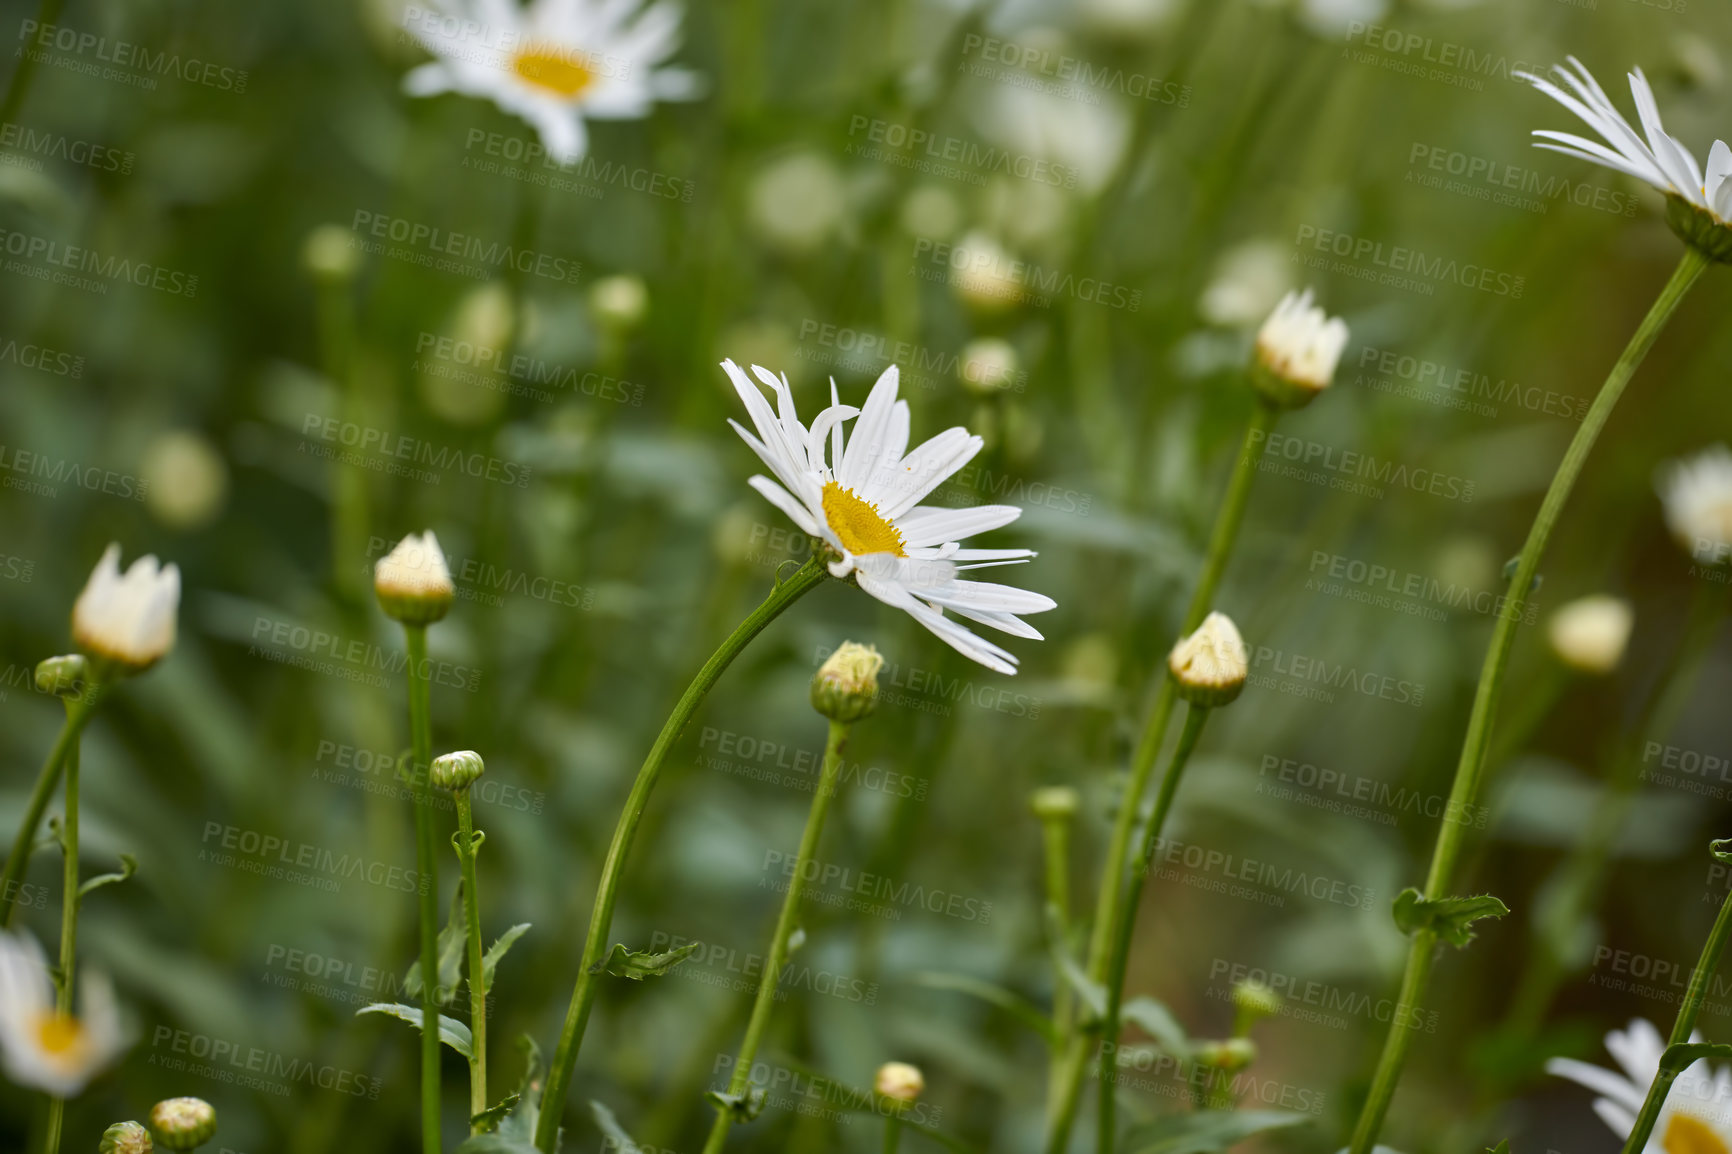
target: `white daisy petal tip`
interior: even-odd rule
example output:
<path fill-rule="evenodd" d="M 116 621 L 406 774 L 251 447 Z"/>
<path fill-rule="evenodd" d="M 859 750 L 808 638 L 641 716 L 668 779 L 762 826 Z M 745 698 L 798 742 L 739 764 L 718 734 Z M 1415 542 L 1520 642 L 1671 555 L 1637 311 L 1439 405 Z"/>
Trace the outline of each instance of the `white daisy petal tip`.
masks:
<path fill-rule="evenodd" d="M 149 668 L 174 648 L 181 579 L 177 565 L 162 566 L 153 554 L 136 559 L 123 575 L 119 567 L 121 551 L 117 542 L 107 547 L 74 605 L 72 627 L 75 642 L 99 669 L 130 675 Z"/>
<path fill-rule="evenodd" d="M 1267 402 L 1282 410 L 1305 407 L 1330 385 L 1350 334 L 1343 319 L 1330 316 L 1314 303 L 1310 287 L 1301 291 L 1288 291 L 1260 328 L 1256 339 L 1251 382 Z"/>

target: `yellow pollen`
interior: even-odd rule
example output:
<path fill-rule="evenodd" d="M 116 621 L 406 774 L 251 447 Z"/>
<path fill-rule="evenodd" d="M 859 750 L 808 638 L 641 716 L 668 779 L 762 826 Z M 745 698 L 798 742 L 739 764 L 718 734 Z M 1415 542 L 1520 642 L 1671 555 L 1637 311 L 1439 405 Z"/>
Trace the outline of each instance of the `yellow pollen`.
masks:
<path fill-rule="evenodd" d="M 828 524 L 835 532 L 848 552 L 855 555 L 890 553 L 899 557 L 907 557 L 901 532 L 881 515 L 876 507 L 834 481 L 825 482 L 822 492 L 822 506 Z"/>
<path fill-rule="evenodd" d="M 513 71 L 526 82 L 568 100 L 578 98 L 592 83 L 596 75 L 580 61 L 583 54 L 551 44 L 528 44 L 512 60 Z"/>
<path fill-rule="evenodd" d="M 1673 1114 L 1669 1120 L 1660 1146 L 1668 1154 L 1732 1154 L 1723 1140 L 1708 1125 L 1697 1119 L 1683 1114 Z"/>
<path fill-rule="evenodd" d="M 66 1056 L 74 1052 L 82 1045 L 84 1037 L 83 1027 L 75 1017 L 58 1012 L 42 1014 L 36 1024 L 37 1039 L 45 1052 L 54 1056 Z"/>

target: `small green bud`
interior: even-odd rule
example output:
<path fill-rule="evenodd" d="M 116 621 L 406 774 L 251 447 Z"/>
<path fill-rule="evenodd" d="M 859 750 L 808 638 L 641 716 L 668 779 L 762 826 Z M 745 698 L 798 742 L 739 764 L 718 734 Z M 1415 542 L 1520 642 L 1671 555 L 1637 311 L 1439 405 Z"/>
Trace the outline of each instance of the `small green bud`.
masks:
<path fill-rule="evenodd" d="M 434 758 L 430 770 L 430 782 L 434 788 L 446 791 L 459 792 L 467 789 L 484 774 L 484 763 L 480 755 L 472 751 L 457 751 Z"/>
<path fill-rule="evenodd" d="M 88 676 L 88 661 L 81 653 L 49 657 L 38 664 L 34 673 L 34 682 L 38 691 L 64 697 L 75 697 L 79 695 Z"/>
<path fill-rule="evenodd" d="M 1226 1040 L 1205 1042 L 1197 1049 L 1197 1060 L 1202 1065 L 1230 1072 L 1242 1070 L 1250 1066 L 1258 1056 L 1255 1044 L 1249 1038 L 1232 1038 Z"/>
<path fill-rule="evenodd" d="M 216 1129 L 216 1113 L 210 1103 L 195 1097 L 177 1097 L 158 1102 L 151 1110 L 150 1123 L 161 1145 L 168 1150 L 193 1150 L 211 1139 Z"/>
<path fill-rule="evenodd" d="M 1069 787 L 1041 787 L 1030 794 L 1030 807 L 1035 816 L 1043 821 L 1069 820 L 1076 814 L 1079 804 L 1078 791 Z"/>
<path fill-rule="evenodd" d="M 135 1121 L 124 1121 L 112 1125 L 105 1130 L 99 1148 L 101 1154 L 152 1154 L 153 1143 L 145 1127 Z"/>
<path fill-rule="evenodd" d="M 1248 979 L 1235 984 L 1232 994 L 1233 1003 L 1247 1023 L 1279 1013 L 1282 1003 L 1281 996 L 1263 982 Z"/>
<path fill-rule="evenodd" d="M 313 229 L 304 240 L 302 251 L 303 263 L 312 274 L 324 280 L 341 281 L 351 278 L 358 268 L 360 256 L 356 238 L 350 230 L 335 224 L 324 224 Z"/>
<path fill-rule="evenodd" d="M 878 689 L 876 677 L 883 664 L 883 659 L 872 646 L 862 646 L 852 642 L 844 642 L 823 664 L 813 678 L 810 694 L 812 705 L 819 712 L 832 720 L 845 723 L 856 721 L 870 714 L 875 708 Z"/>

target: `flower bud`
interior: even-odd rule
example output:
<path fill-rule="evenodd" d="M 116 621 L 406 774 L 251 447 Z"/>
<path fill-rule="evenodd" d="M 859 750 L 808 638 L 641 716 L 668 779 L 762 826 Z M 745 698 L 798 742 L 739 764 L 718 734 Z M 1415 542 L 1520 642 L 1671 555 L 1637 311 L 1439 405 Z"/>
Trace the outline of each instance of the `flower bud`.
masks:
<path fill-rule="evenodd" d="M 883 1064 L 877 1071 L 874 1082 L 876 1092 L 882 1097 L 896 1103 L 906 1104 L 915 1102 L 924 1090 L 924 1079 L 920 1069 L 910 1064 L 894 1061 Z"/>
<path fill-rule="evenodd" d="M 591 287 L 588 294 L 589 306 L 597 321 L 604 326 L 619 331 L 624 331 L 636 327 L 642 320 L 647 310 L 648 292 L 642 279 L 632 275 L 615 275 L 599 279 Z"/>
<path fill-rule="evenodd" d="M 1232 992 L 1233 1003 L 1246 1024 L 1261 1018 L 1271 1016 L 1279 1012 L 1282 1002 L 1280 995 L 1263 982 L 1248 979 L 1236 983 Z"/>
<path fill-rule="evenodd" d="M 149 555 L 134 561 L 123 576 L 119 571 L 120 545 L 109 545 L 74 605 L 72 630 L 75 642 L 94 662 L 124 674 L 143 672 L 174 647 L 181 577 L 175 564 L 160 566 L 156 557 Z"/>
<path fill-rule="evenodd" d="M 1561 662 L 1575 671 L 1592 675 L 1610 674 L 1621 660 L 1633 628 L 1633 613 L 1629 603 L 1620 598 L 1602 594 L 1586 596 L 1569 602 L 1552 613 L 1547 626 L 1548 638 L 1555 653 Z"/>
<path fill-rule="evenodd" d="M 305 239 L 302 250 L 302 262 L 314 276 L 331 281 L 345 280 L 354 275 L 359 263 L 359 252 L 352 231 L 335 224 L 326 224 L 314 228 Z"/>
<path fill-rule="evenodd" d="M 1007 342 L 997 338 L 980 338 L 971 342 L 963 349 L 957 365 L 957 372 L 964 387 L 977 395 L 986 396 L 1013 387 L 1018 371 L 1018 357 L 1015 348 Z"/>
<path fill-rule="evenodd" d="M 1030 807 L 1035 816 L 1043 821 L 1069 820 L 1077 812 L 1079 801 L 1077 791 L 1069 787 L 1044 787 L 1034 790 L 1030 797 Z"/>
<path fill-rule="evenodd" d="M 878 690 L 877 675 L 883 664 L 883 659 L 872 646 L 862 646 L 852 642 L 844 642 L 822 665 L 812 680 L 810 694 L 812 705 L 819 713 L 836 722 L 853 722 L 870 714 L 875 708 Z"/>
<path fill-rule="evenodd" d="M 1202 1065 L 1231 1072 L 1245 1069 L 1255 1061 L 1257 1054 L 1256 1046 L 1250 1039 L 1241 1037 L 1202 1043 L 1197 1050 L 1197 1061 Z"/>
<path fill-rule="evenodd" d="M 105 1130 L 99 1148 L 101 1154 L 152 1154 L 153 1144 L 146 1128 L 135 1121 L 124 1121 L 112 1125 Z"/>
<path fill-rule="evenodd" d="M 1715 262 L 1732 263 L 1732 228 L 1706 209 L 1693 204 L 1676 194 L 1668 193 L 1666 197 L 1666 220 L 1669 227 L 1681 240 Z"/>
<path fill-rule="evenodd" d="M 1330 384 L 1349 335 L 1346 323 L 1313 306 L 1310 288 L 1300 294 L 1288 293 L 1261 327 L 1257 337 L 1251 377 L 1254 386 L 1268 403 L 1283 409 L 1296 409 L 1308 404 Z"/>
<path fill-rule="evenodd" d="M 88 662 L 81 653 L 48 658 L 38 664 L 34 672 L 34 683 L 38 691 L 62 697 L 75 697 L 81 692 L 83 683 L 88 675 Z"/>
<path fill-rule="evenodd" d="M 375 566 L 375 591 L 382 609 L 389 616 L 407 625 L 425 626 L 440 620 L 447 614 L 455 597 L 455 590 L 443 554 L 433 532 L 429 530 L 419 535 L 409 534 Z"/>
<path fill-rule="evenodd" d="M 466 790 L 484 774 L 484 763 L 480 755 L 472 751 L 457 751 L 439 756 L 433 760 L 430 770 L 430 782 L 435 789 L 455 792 Z"/>
<path fill-rule="evenodd" d="M 1196 631 L 1176 644 L 1169 657 L 1169 669 L 1176 682 L 1178 695 L 1195 705 L 1209 707 L 1228 704 L 1240 695 L 1248 674 L 1248 655 L 1243 641 L 1233 622 L 1224 614 L 1211 612 Z"/>
<path fill-rule="evenodd" d="M 169 1150 L 192 1150 L 210 1140 L 216 1130 L 216 1113 L 210 1103 L 195 1097 L 177 1097 L 158 1102 L 151 1110 L 150 1123 L 160 1145 Z"/>

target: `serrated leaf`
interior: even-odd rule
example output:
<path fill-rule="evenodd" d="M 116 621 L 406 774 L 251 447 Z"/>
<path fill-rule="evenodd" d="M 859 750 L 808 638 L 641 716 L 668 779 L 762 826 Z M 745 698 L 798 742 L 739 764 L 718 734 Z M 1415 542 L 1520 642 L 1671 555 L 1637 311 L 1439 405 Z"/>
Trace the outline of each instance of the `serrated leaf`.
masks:
<path fill-rule="evenodd" d="M 449 918 L 437 937 L 436 954 L 438 971 L 437 1002 L 442 1005 L 449 1004 L 456 995 L 466 940 L 466 910 L 463 886 L 460 881 L 453 894 Z M 418 958 L 408 970 L 404 982 L 404 994 L 417 997 L 421 991 L 420 962 Z"/>
<path fill-rule="evenodd" d="M 1056 1032 L 1050 1019 L 1034 1004 L 1011 990 L 969 975 L 937 972 L 925 972 L 914 975 L 913 982 L 928 988 L 954 991 L 974 997 L 1004 1010 L 1040 1034 L 1050 1046 L 1058 1041 Z"/>
<path fill-rule="evenodd" d="M 1216 1154 L 1253 1135 L 1274 1129 L 1298 1125 L 1312 1120 L 1311 1116 L 1283 1111 L 1243 1110 L 1204 1110 L 1191 1113 L 1167 1115 L 1132 1130 L 1127 1136 L 1124 1148 L 1128 1154 Z"/>
<path fill-rule="evenodd" d="M 521 923 L 511 927 L 488 948 L 482 959 L 481 987 L 484 994 L 490 990 L 493 983 L 495 969 L 500 961 L 519 937 L 532 927 L 530 923 Z"/>
<path fill-rule="evenodd" d="M 490 1133 L 496 1130 L 501 1122 L 515 1109 L 521 1100 L 521 1096 L 513 1092 L 494 1105 L 471 1116 L 471 1128 L 480 1133 Z"/>
<path fill-rule="evenodd" d="M 102 887 L 126 881 L 133 877 L 137 871 L 137 860 L 132 854 L 120 854 L 121 868 L 119 872 L 96 875 L 83 882 L 76 893 L 80 902 L 89 893 Z"/>
<path fill-rule="evenodd" d="M 1180 1061 L 1189 1060 L 1193 1048 L 1185 1028 L 1165 1005 L 1152 997 L 1141 996 L 1128 1000 L 1121 1008 L 1121 1021 L 1137 1026 L 1153 1037 L 1164 1052 Z"/>
<path fill-rule="evenodd" d="M 619 942 L 614 945 L 606 958 L 591 968 L 592 973 L 604 972 L 638 981 L 665 974 L 701 947 L 702 942 L 692 942 L 677 949 L 658 953 L 630 951 Z"/>
<path fill-rule="evenodd" d="M 767 1099 L 766 1091 L 756 1087 L 749 1087 L 744 1094 L 735 1094 L 713 1090 L 706 1092 L 705 1097 L 722 1111 L 731 1114 L 735 1122 L 740 1123 L 753 1121 L 762 1111 Z"/>
<path fill-rule="evenodd" d="M 613 1145 L 613 1151 L 619 1154 L 641 1154 L 641 1147 L 626 1132 L 610 1109 L 598 1100 L 590 1100 L 589 1107 L 599 1129 Z"/>
<path fill-rule="evenodd" d="M 1453 898 L 1428 899 L 1417 889 L 1410 887 L 1401 891 L 1394 902 L 1393 913 L 1396 925 L 1405 934 L 1411 935 L 1424 930 L 1430 930 L 1457 948 L 1466 947 L 1473 939 L 1472 923 L 1480 919 L 1502 917 L 1511 912 L 1499 898 L 1489 895 Z"/>
<path fill-rule="evenodd" d="M 473 1059 L 473 1043 L 471 1031 L 467 1025 L 443 1015 L 438 1016 L 438 1033 L 441 1041 L 467 1059 Z M 423 1013 L 420 1008 L 399 1003 L 375 1003 L 358 1010 L 357 1016 L 365 1014 L 383 1014 L 401 1019 L 415 1026 L 419 1031 L 423 1026 Z"/>
<path fill-rule="evenodd" d="M 1495 1148 L 1488 1148 L 1486 1154 L 1510 1154 L 1510 1148 L 1508 1139 L 1503 1139 Z"/>

